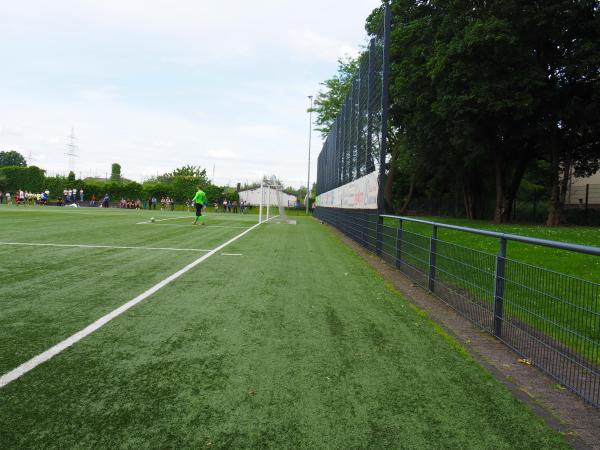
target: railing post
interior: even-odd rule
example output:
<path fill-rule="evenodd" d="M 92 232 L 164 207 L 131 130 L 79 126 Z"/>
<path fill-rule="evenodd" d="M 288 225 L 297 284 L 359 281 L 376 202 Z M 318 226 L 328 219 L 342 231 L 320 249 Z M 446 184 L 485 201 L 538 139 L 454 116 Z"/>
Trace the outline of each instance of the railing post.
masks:
<path fill-rule="evenodd" d="M 430 241 L 429 267 L 428 287 L 430 292 L 434 292 L 435 288 L 436 264 L 436 253 L 437 231 L 437 226 L 433 224 L 432 231 L 432 235 Z"/>
<path fill-rule="evenodd" d="M 500 339 L 502 335 L 503 313 L 503 303 L 505 283 L 505 265 L 507 244 L 507 240 L 504 238 L 500 238 L 499 252 L 496 258 L 496 269 L 495 273 L 494 296 L 493 310 L 494 324 L 494 336 Z"/>
<path fill-rule="evenodd" d="M 402 244 L 403 224 L 403 220 L 399 218 L 398 228 L 397 226 L 396 235 L 396 255 L 395 264 L 396 268 L 400 268 L 401 267 L 402 253 Z"/>
<path fill-rule="evenodd" d="M 382 251 L 383 229 L 383 223 L 384 219 L 380 214 L 377 215 L 376 237 L 376 252 L 377 256 L 381 256 L 382 255 Z"/>

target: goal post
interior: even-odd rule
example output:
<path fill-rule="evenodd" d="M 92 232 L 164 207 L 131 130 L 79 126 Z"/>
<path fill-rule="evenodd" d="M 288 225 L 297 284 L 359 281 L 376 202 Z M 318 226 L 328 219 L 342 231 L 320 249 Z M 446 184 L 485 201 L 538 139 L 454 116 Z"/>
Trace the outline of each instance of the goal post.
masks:
<path fill-rule="evenodd" d="M 259 223 L 267 222 L 268 221 L 280 223 L 288 223 L 286 211 L 286 205 L 284 197 L 283 188 L 282 184 L 274 177 L 270 179 L 264 177 L 261 181 L 259 198 L 260 196 L 259 209 Z M 272 207 L 276 208 L 277 213 L 273 215 Z M 264 212 L 262 207 L 266 208 Z"/>

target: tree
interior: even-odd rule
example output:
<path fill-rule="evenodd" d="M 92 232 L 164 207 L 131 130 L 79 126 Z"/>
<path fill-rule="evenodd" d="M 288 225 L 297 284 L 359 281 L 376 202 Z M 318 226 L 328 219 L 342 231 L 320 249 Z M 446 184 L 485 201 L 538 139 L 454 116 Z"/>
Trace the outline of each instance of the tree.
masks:
<path fill-rule="evenodd" d="M 207 174 L 206 173 L 206 169 L 202 169 L 200 166 L 186 165 L 176 169 L 168 175 L 173 177 L 180 176 L 187 176 L 201 178 L 206 178 Z"/>
<path fill-rule="evenodd" d="M 113 163 L 111 167 L 111 172 L 110 181 L 115 182 L 121 182 L 121 165 L 117 163 Z"/>
<path fill-rule="evenodd" d="M 588 176 L 598 171 L 600 164 L 600 61 L 600 8 L 597 1 L 592 0 L 573 2 L 565 0 L 555 0 L 546 5 L 528 4 L 530 20 L 527 31 L 543 80 L 540 99 L 545 114 L 540 117 L 539 125 L 543 156 L 549 163 L 549 199 L 547 225 L 554 226 L 560 223 L 570 176 Z"/>
<path fill-rule="evenodd" d="M 26 167 L 27 165 L 25 158 L 21 154 L 16 151 L 2 151 L 0 154 L 0 167 L 10 166 L 21 167 Z"/>
<path fill-rule="evenodd" d="M 394 0 L 392 18 L 390 92 L 390 154 L 386 193 L 417 190 L 439 198 L 450 193 L 463 195 L 466 215 L 472 218 L 480 216 L 487 200 L 494 198 L 494 220 L 499 223 L 508 221 L 522 180 L 529 168 L 541 158 L 549 162 L 550 210 L 559 208 L 571 172 L 590 174 L 597 169 L 600 125 L 599 104 L 600 28 L 597 1 L 552 0 L 526 3 L 515 0 L 501 0 L 494 2 L 441 0 L 424 2 L 419 0 Z M 373 33 L 382 16 L 379 8 L 367 19 L 367 30 Z M 554 217 L 548 224 L 556 224 L 558 220 Z"/>
<path fill-rule="evenodd" d="M 45 181 L 45 171 L 35 166 L 24 167 L 14 166 L 0 167 L 0 177 L 6 180 L 4 183 L 4 188 L 11 191 L 19 189 L 26 190 L 33 192 L 39 192 L 41 191 Z"/>
<path fill-rule="evenodd" d="M 192 177 L 196 186 L 207 186 L 211 183 L 206 174 L 206 169 L 201 168 L 200 166 L 186 165 L 169 172 L 162 174 L 150 179 L 149 181 L 153 181 L 161 183 L 172 183 L 177 177 Z"/>
<path fill-rule="evenodd" d="M 316 117 L 315 121 L 317 125 L 317 129 L 325 139 L 329 133 L 343 104 L 344 100 L 352 85 L 352 80 L 357 73 L 360 63 L 360 58 L 353 58 L 349 56 L 338 59 L 338 72 L 334 77 L 321 83 L 325 90 L 319 91 L 314 102 L 312 111 L 316 113 Z"/>
<path fill-rule="evenodd" d="M 71 170 L 68 174 L 67 179 L 68 182 L 75 182 L 76 180 L 76 176 L 74 172 L 72 171 Z"/>

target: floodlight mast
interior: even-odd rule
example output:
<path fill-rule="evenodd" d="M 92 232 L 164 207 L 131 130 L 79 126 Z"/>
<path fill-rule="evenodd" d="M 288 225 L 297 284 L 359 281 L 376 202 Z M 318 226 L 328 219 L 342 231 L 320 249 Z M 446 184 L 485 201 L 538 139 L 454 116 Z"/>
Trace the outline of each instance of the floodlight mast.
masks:
<path fill-rule="evenodd" d="M 311 151 L 312 129 L 312 117 L 313 95 L 308 96 L 310 101 L 309 116 L 309 133 L 308 156 L 308 171 L 307 182 L 306 207 L 306 214 L 310 213 L 309 212 L 310 190 L 310 175 L 311 155 Z"/>

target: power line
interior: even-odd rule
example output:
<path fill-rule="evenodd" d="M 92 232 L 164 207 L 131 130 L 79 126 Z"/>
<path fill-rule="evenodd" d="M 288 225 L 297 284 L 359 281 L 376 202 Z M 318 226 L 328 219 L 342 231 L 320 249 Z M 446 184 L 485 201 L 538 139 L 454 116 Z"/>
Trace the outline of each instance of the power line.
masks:
<path fill-rule="evenodd" d="M 69 138 L 67 145 L 67 151 L 65 154 L 68 158 L 68 162 L 69 172 L 75 172 L 75 158 L 78 157 L 77 153 L 78 147 L 76 143 L 76 140 L 74 132 L 74 128 L 72 128 L 71 133 L 68 138 Z"/>

